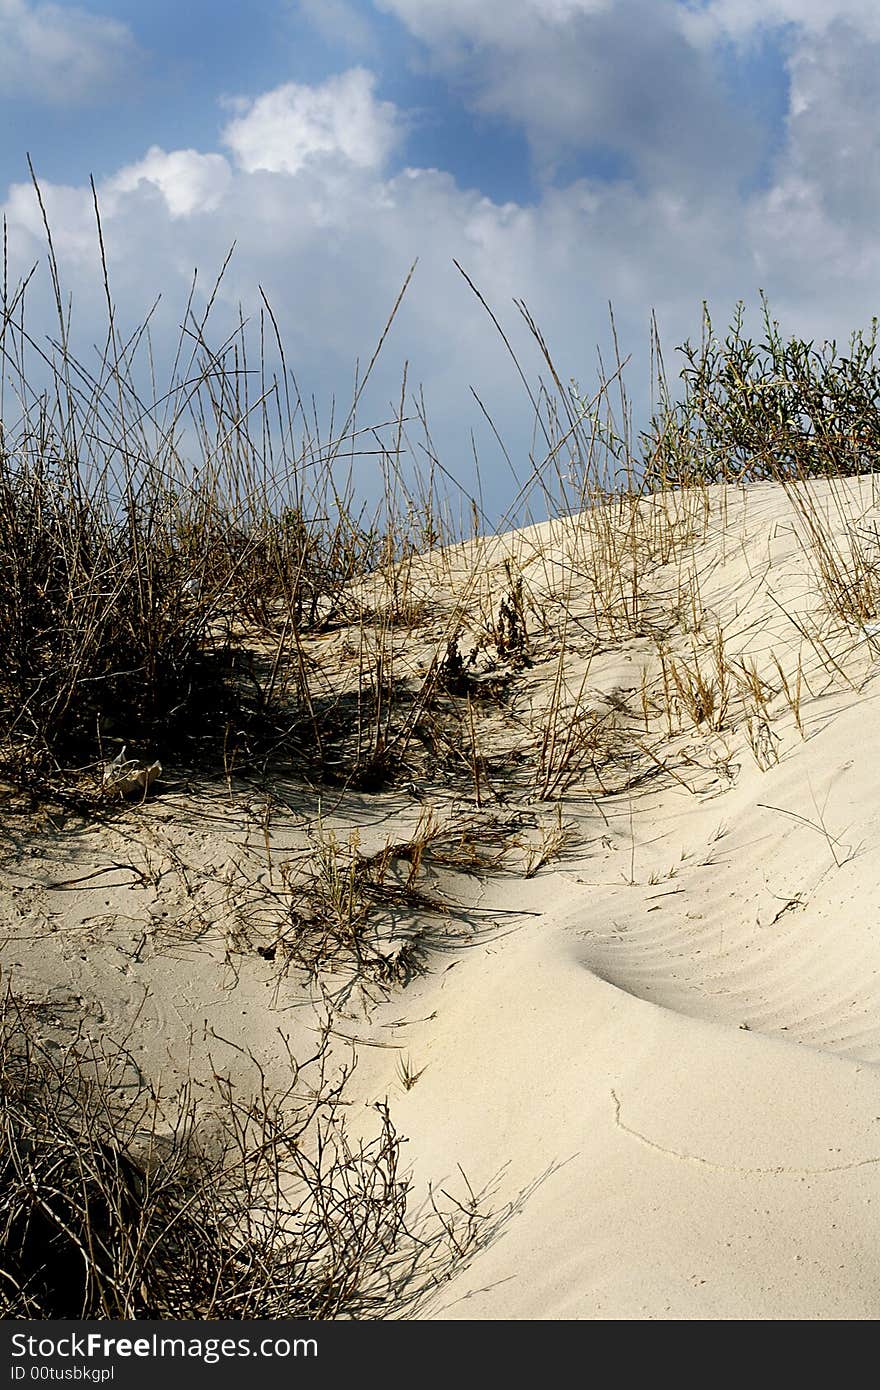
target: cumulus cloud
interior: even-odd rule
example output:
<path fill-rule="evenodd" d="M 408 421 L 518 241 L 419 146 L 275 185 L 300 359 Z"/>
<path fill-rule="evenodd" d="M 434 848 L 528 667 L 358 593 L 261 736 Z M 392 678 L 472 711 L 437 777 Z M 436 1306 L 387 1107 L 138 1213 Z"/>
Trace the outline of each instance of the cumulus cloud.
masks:
<path fill-rule="evenodd" d="M 392 104 L 375 99 L 375 75 L 360 66 L 317 85 L 287 83 L 243 105 L 239 115 L 227 125 L 222 137 L 242 169 L 249 173 L 258 170 L 295 175 L 310 163 L 338 160 L 361 169 L 380 169 L 386 162 L 399 137 L 399 117 Z"/>
<path fill-rule="evenodd" d="M 880 142 L 875 119 L 877 67 L 880 62 L 880 35 L 838 18 L 818 34 L 801 32 L 792 44 L 788 61 L 790 88 L 785 143 L 776 162 L 770 186 L 747 203 L 742 210 L 743 241 L 751 250 L 761 282 L 773 289 L 779 310 L 802 325 L 804 332 L 820 337 L 845 334 L 880 310 L 876 294 L 880 265 L 876 227 L 880 211 Z"/>
<path fill-rule="evenodd" d="M 116 86 L 124 70 L 130 67 L 137 54 L 137 48 L 128 26 L 117 20 L 74 6 L 51 3 L 32 3 L 28 0 L 0 0 L 0 98 L 40 100 L 51 104 L 86 103 L 105 95 L 108 87 Z"/>
<path fill-rule="evenodd" d="M 873 39 L 847 22 L 837 20 L 818 42 L 800 42 L 788 62 L 791 79 L 788 158 L 792 173 L 814 183 L 827 210 L 846 210 L 850 221 L 867 224 L 869 219 L 876 224 L 879 187 L 875 172 L 880 166 L 880 132 L 876 122 L 877 74 L 880 69 L 880 29 Z"/>
<path fill-rule="evenodd" d="M 517 124 L 528 138 L 539 170 L 552 176 L 559 160 L 589 150 L 612 151 L 641 183 L 692 188 L 745 179 L 762 158 L 761 131 L 747 113 L 735 109 L 714 48 L 696 45 L 681 26 L 678 5 L 648 0 L 483 0 L 479 6 L 464 0 L 376 0 L 381 8 L 396 15 L 422 44 L 430 70 L 447 78 L 458 96 L 480 112 Z"/>
<path fill-rule="evenodd" d="M 203 154 L 191 149 L 166 152 L 157 146 L 152 146 L 140 161 L 124 167 L 104 184 L 104 200 L 115 206 L 120 196 L 134 191 L 143 184 L 152 186 L 160 193 L 172 218 L 185 217 L 197 212 L 212 212 L 217 209 L 230 184 L 231 172 L 227 160 L 220 154 Z"/>
<path fill-rule="evenodd" d="M 65 256 L 75 273 L 83 261 L 97 264 L 94 208 L 87 188 L 44 182 L 41 186 L 41 196 L 50 227 L 58 229 Z M 24 267 L 23 256 L 30 263 L 39 255 L 45 240 L 43 217 L 31 183 L 20 183 L 11 185 L 1 211 L 7 218 L 12 236 L 12 266 L 19 269 Z"/>

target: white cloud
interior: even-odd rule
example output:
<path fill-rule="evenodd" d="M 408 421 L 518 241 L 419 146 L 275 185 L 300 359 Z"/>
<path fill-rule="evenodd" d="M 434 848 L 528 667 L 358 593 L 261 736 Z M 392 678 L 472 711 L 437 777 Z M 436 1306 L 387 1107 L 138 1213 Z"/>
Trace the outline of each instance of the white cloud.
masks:
<path fill-rule="evenodd" d="M 40 191 L 50 228 L 58 229 L 65 256 L 76 266 L 83 261 L 96 263 L 96 227 L 93 203 L 89 189 L 41 182 Z M 11 185 L 3 209 L 12 230 L 24 235 L 18 247 L 13 243 L 13 252 L 27 248 L 26 253 L 32 261 L 40 252 L 45 239 L 42 215 L 31 183 Z"/>
<path fill-rule="evenodd" d="M 875 234 L 880 211 L 880 135 L 876 123 L 876 75 L 880 61 L 880 34 L 840 18 L 829 24 L 822 35 L 800 32 L 789 55 L 790 92 L 785 144 L 777 161 L 771 186 L 744 208 L 744 236 L 754 254 L 762 276 L 777 287 L 780 308 L 798 317 L 812 335 L 844 336 L 880 310 L 876 287 L 880 278 L 880 245 Z"/>
<path fill-rule="evenodd" d="M 201 154 L 192 149 L 178 150 L 169 153 L 153 145 L 141 161 L 124 167 L 103 186 L 104 197 L 115 203 L 119 195 L 133 192 L 142 184 L 153 185 L 161 194 L 172 218 L 185 217 L 196 212 L 214 212 L 230 185 L 231 171 L 227 160 L 220 154 Z"/>
<path fill-rule="evenodd" d="M 362 169 L 382 169 L 399 137 L 399 119 L 391 103 L 377 101 L 374 95 L 375 77 L 359 66 L 316 86 L 288 83 L 244 104 L 242 113 L 228 124 L 222 136 L 242 170 L 295 174 L 311 163 L 335 159 Z"/>
<path fill-rule="evenodd" d="M 863 223 L 880 213 L 880 190 L 875 172 L 880 166 L 880 132 L 876 121 L 877 75 L 880 65 L 880 27 L 874 39 L 845 21 L 836 21 L 819 42 L 803 40 L 796 46 L 789 61 L 790 83 L 789 143 L 788 156 L 793 173 L 814 183 L 828 209 L 845 209 L 849 221 Z"/>
<path fill-rule="evenodd" d="M 679 6 L 654 0 L 483 0 L 478 6 L 464 0 L 377 0 L 381 8 L 395 14 L 422 43 L 429 70 L 447 79 L 456 96 L 476 110 L 519 126 L 527 137 L 539 172 L 553 177 L 560 161 L 584 151 L 612 152 L 639 181 L 692 188 L 745 178 L 762 157 L 761 133 L 747 112 L 734 110 L 712 46 L 697 47 L 682 28 Z"/>
<path fill-rule="evenodd" d="M 374 54 L 376 47 L 376 41 L 369 23 L 363 12 L 359 11 L 350 0 L 297 0 L 296 11 L 327 41 L 358 52 L 363 55 Z"/>
<path fill-rule="evenodd" d="M 396 15 L 417 38 L 438 49 L 460 43 L 493 47 L 525 47 L 542 29 L 563 28 L 585 18 L 603 16 L 632 30 L 633 8 L 619 0 L 482 0 L 478 5 L 471 0 L 373 0 L 377 8 Z M 880 22 L 876 0 L 660 0 L 642 0 L 641 14 L 664 14 L 664 23 L 681 28 L 693 39 L 711 43 L 721 36 L 742 39 L 755 30 L 786 24 L 794 24 L 810 32 L 821 32 L 838 19 L 846 19 L 863 28 L 875 28 Z"/>
<path fill-rule="evenodd" d="M 432 45 L 458 42 L 524 47 L 541 29 L 562 26 L 580 17 L 610 12 L 617 0 L 483 0 L 477 5 L 471 0 L 376 0 L 377 8 L 396 15 L 414 35 Z"/>
<path fill-rule="evenodd" d="M 756 35 L 782 25 L 790 25 L 810 35 L 822 35 L 839 20 L 849 21 L 866 34 L 880 35 L 880 13 L 875 0 L 711 0 L 707 3 L 699 3 L 695 0 L 683 0 L 680 16 L 681 27 L 693 42 L 703 45 L 713 44 L 720 38 L 729 38 L 744 44 Z"/>
<path fill-rule="evenodd" d="M 0 97 L 37 100 L 55 104 L 88 102 L 106 94 L 107 87 L 114 87 L 137 55 L 137 48 L 128 26 L 117 20 L 74 6 L 51 3 L 32 3 L 28 0 L 0 0 Z"/>

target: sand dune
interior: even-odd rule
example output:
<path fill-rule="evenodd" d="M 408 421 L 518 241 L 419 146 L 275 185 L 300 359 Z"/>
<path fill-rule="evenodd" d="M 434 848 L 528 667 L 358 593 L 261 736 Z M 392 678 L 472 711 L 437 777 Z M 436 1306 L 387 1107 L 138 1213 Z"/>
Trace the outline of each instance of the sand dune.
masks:
<path fill-rule="evenodd" d="M 430 887 L 456 907 L 411 983 L 347 999 L 335 1018 L 339 1056 L 357 1038 L 352 1117 L 367 1128 L 372 1105 L 387 1098 L 414 1178 L 414 1205 L 432 1189 L 484 1191 L 485 1231 L 448 1280 L 419 1305 L 419 1316 L 448 1319 L 857 1319 L 880 1317 L 880 946 L 878 650 L 870 629 L 835 613 L 796 498 L 778 486 L 711 490 L 704 514 L 678 499 L 677 538 L 648 565 L 638 615 L 622 611 L 596 627 L 595 533 L 586 542 L 573 521 L 555 522 L 430 560 L 421 581 L 432 598 L 470 584 L 469 612 L 503 588 L 511 559 L 523 577 L 533 632 L 530 660 L 512 675 L 503 704 L 481 708 L 482 733 L 499 759 L 471 790 L 415 774 L 409 787 L 375 795 L 347 793 L 321 806 L 321 827 L 345 838 L 356 826 L 363 852 L 408 839 L 429 806 L 441 821 L 466 814 L 493 833 L 507 816 L 506 849 L 495 868 L 427 861 Z M 218 1036 L 258 1057 L 273 1084 L 282 1084 L 288 1048 L 305 1049 L 324 993 L 255 948 L 277 936 L 277 920 L 244 912 L 261 883 L 271 899 L 283 859 L 301 853 L 317 820 L 315 792 L 287 788 L 288 811 L 265 825 L 245 795 L 176 786 L 167 770 L 154 798 L 109 826 L 17 831 L 3 867 L 3 971 L 13 987 L 39 1002 L 60 1039 L 65 1005 L 114 1037 L 124 1035 L 143 1070 L 171 1086 L 217 1062 Z M 522 771 L 536 733 L 557 718 L 560 742 L 587 710 L 614 716 L 589 726 L 595 747 L 555 800 Z M 810 505 L 841 546 L 874 516 L 873 479 L 813 485 Z M 567 614 L 565 706 L 554 714 L 561 610 Z M 700 671 L 716 707 L 687 710 Z M 242 1085 L 250 1073 L 239 1053 L 222 1053 Z M 543 834 L 549 850 L 540 868 L 527 855 Z M 141 879 L 107 867 L 137 861 Z M 558 768 L 545 746 L 545 787 Z M 554 814 L 568 834 L 551 846 Z M 409 638 L 413 663 L 425 637 Z"/>

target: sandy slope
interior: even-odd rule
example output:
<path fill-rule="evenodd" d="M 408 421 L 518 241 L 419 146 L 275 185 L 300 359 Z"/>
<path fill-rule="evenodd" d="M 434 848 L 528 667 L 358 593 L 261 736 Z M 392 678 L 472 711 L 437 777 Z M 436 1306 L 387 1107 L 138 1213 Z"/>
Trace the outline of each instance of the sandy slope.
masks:
<path fill-rule="evenodd" d="M 580 837 L 531 878 L 516 869 L 437 881 L 467 898 L 483 931 L 472 945 L 433 955 L 427 974 L 373 1007 L 351 1005 L 338 1031 L 381 1045 L 360 1048 L 356 1097 L 363 1110 L 387 1095 L 421 1194 L 429 1183 L 489 1191 L 485 1238 L 467 1263 L 434 1294 L 422 1315 L 452 1319 L 869 1318 L 880 1316 L 880 820 L 875 767 L 880 766 L 876 644 L 831 616 L 790 503 L 777 487 L 715 495 L 709 525 L 651 574 L 641 621 L 634 630 L 572 643 L 568 687 L 626 707 L 616 738 L 639 727 L 665 766 L 602 798 L 586 776 L 569 789 L 563 812 Z M 217 1035 L 252 1050 L 280 1085 L 286 1064 L 278 1028 L 296 1052 L 310 1040 L 309 992 L 232 937 L 242 930 L 241 896 L 269 873 L 258 815 L 248 818 L 244 801 L 175 788 L 173 783 L 124 825 L 57 836 L 51 826 L 7 846 L 2 898 L 5 976 L 35 999 L 64 1004 L 127 1040 L 146 1071 L 173 1080 L 217 1060 Z M 802 736 L 779 689 L 762 714 L 735 691 L 718 730 L 638 706 L 640 689 L 661 690 L 658 632 L 669 653 L 707 652 L 720 629 L 731 661 L 753 661 L 770 682 L 774 659 L 803 675 Z M 482 576 L 501 573 L 504 555 L 515 555 L 537 612 L 573 565 L 560 523 L 496 541 L 477 566 Z M 340 800 L 333 823 L 378 846 L 411 830 L 425 802 L 450 806 L 448 788 L 414 787 L 411 793 Z M 550 699 L 557 649 L 547 627 L 498 722 L 500 742 Z M 306 792 L 286 820 L 272 822 L 271 854 L 294 853 L 316 813 Z M 143 870 L 137 886 L 123 872 L 68 888 L 51 887 L 136 855 Z M 861 525 L 874 514 L 871 486 L 852 484 L 846 502 Z M 566 602 L 586 623 L 591 610 L 588 579 L 579 577 Z M 677 610 L 696 587 L 701 615 L 690 627 Z M 829 493 L 829 528 L 842 523 Z"/>

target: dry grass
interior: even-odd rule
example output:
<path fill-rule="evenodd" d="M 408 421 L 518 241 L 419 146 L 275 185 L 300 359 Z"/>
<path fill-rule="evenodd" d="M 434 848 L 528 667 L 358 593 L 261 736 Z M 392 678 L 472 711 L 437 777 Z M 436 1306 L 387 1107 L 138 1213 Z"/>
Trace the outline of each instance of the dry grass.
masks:
<path fill-rule="evenodd" d="M 352 830 L 344 841 L 320 822 L 313 837 L 313 850 L 298 876 L 289 880 L 291 895 L 290 921 L 279 931 L 278 944 L 284 960 L 315 975 L 352 967 L 359 982 L 405 983 L 423 971 L 429 945 L 449 914 L 451 904 L 422 887 L 420 869 L 430 831 L 418 830 L 406 844 L 390 843 L 371 855 L 362 851 L 359 833 Z"/>
<path fill-rule="evenodd" d="M 291 1084 L 287 1094 L 241 1096 L 218 1074 L 211 1104 L 186 1091 L 172 1106 L 131 1083 L 130 1059 L 77 1039 L 63 1049 L 42 1045 L 34 1019 L 7 994 L 0 1024 L 0 1316 L 19 1318 L 203 1319 L 400 1317 L 447 1277 L 483 1235 L 487 1213 L 472 1192 L 414 1222 L 407 1217 L 409 1182 L 400 1165 L 401 1143 L 385 1106 L 379 1106 L 374 1138 L 352 1141 L 343 1118 L 347 1072 L 332 1076 L 324 1037 L 314 1057 L 301 1064 L 291 1059 Z"/>

